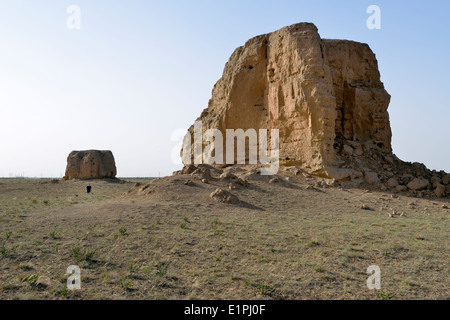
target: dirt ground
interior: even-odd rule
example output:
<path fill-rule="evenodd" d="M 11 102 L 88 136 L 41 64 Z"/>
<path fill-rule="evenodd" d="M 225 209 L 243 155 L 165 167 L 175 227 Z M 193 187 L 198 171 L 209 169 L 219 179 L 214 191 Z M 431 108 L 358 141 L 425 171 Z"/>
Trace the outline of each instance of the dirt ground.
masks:
<path fill-rule="evenodd" d="M 86 181 L 55 182 L 49 179 L 0 179 L 0 299 L 373 299 L 450 299 L 449 257 L 450 199 L 424 199 L 365 189 L 319 186 L 297 179 L 272 183 L 262 179 L 249 180 L 249 185 L 230 190 L 227 183 L 215 177 L 205 183 L 188 175 L 178 175 L 151 181 L 136 179 L 89 181 L 93 187 L 92 194 L 85 194 Z M 68 290 L 66 270 L 71 264 L 81 267 L 81 290 Z M 372 264 L 381 268 L 381 290 L 369 290 L 366 284 L 368 276 L 366 270 Z M 210 194 L 219 186 L 239 198 L 238 203 L 223 203 L 211 198 Z M 144 195 L 132 188 L 137 181 L 152 191 Z"/>

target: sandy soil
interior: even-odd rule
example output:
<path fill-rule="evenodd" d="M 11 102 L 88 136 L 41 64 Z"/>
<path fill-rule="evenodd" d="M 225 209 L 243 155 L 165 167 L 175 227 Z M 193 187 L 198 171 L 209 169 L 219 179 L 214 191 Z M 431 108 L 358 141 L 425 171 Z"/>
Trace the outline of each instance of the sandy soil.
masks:
<path fill-rule="evenodd" d="M 229 190 L 229 182 L 214 176 L 206 183 L 189 175 L 177 175 L 156 180 L 126 179 L 120 183 L 109 180 L 90 180 L 94 193 L 85 194 L 86 181 L 55 182 L 48 179 L 0 179 L 0 299 L 450 299 L 449 261 L 450 199 L 419 199 L 372 190 L 330 187 L 319 182 L 293 176 L 276 183 L 269 183 L 269 178 L 259 178 L 242 173 L 240 177 L 249 179 L 248 187 L 236 185 L 236 189 Z M 68 291 L 66 270 L 71 264 L 81 267 L 81 290 Z M 377 264 L 381 270 L 381 290 L 368 290 L 366 268 Z M 219 186 L 239 198 L 238 203 L 221 203 L 209 197 Z M 146 195 L 140 192 L 149 182 Z"/>

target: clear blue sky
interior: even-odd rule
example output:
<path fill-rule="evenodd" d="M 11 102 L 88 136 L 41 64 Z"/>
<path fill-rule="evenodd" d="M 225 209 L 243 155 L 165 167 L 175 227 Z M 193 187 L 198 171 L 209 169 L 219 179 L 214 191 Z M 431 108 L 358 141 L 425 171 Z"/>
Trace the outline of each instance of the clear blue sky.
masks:
<path fill-rule="evenodd" d="M 67 156 L 71 150 L 90 149 L 111 149 L 115 155 L 119 176 L 148 176 L 167 175 L 180 168 L 171 162 L 171 152 L 176 143 L 170 140 L 173 130 L 189 127 L 207 105 L 214 84 L 221 76 L 224 66 L 234 49 L 250 38 L 298 22 L 314 22 L 323 38 L 348 39 L 368 43 L 377 56 L 382 79 L 392 98 L 389 110 L 393 135 L 393 150 L 402 160 L 424 162 L 429 168 L 450 171 L 450 108 L 449 95 L 450 57 L 450 1 L 312 1 L 220 1 L 192 0 L 188 1 L 24 0 L 0 0 L 0 177 L 14 175 L 57 177 L 64 173 Z M 366 27 L 367 7 L 373 4 L 381 7 L 381 30 L 370 30 Z M 68 5 L 78 5 L 81 10 L 81 30 L 69 30 L 66 26 Z"/>

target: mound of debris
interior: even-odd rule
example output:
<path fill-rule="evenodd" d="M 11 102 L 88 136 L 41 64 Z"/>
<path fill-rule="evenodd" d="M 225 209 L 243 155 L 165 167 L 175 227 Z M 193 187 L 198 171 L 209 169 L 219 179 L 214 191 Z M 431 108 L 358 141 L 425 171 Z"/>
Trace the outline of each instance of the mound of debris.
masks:
<path fill-rule="evenodd" d="M 254 183 L 259 182 L 287 187 L 291 187 L 290 178 L 295 178 L 296 181 L 305 181 L 306 174 L 299 168 L 283 168 L 279 174 L 268 176 L 261 175 L 261 168 L 256 165 L 238 165 L 228 166 L 222 169 L 206 164 L 201 164 L 197 165 L 186 165 L 180 170 L 174 172 L 172 176 L 165 177 L 145 182 L 138 182 L 128 191 L 123 196 L 145 196 L 151 199 L 169 201 L 181 201 L 185 200 L 189 201 L 193 198 L 200 199 L 199 201 L 203 203 L 212 203 L 237 204 L 245 206 L 249 204 L 239 200 L 239 195 L 246 191 L 254 191 L 259 189 Z"/>

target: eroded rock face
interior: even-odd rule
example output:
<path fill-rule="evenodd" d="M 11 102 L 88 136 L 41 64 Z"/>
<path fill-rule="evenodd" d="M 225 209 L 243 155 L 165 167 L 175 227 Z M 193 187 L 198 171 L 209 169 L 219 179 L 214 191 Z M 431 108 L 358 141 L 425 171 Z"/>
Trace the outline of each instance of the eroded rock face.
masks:
<path fill-rule="evenodd" d="M 72 179 L 90 179 L 115 178 L 117 173 L 114 156 L 111 151 L 89 150 L 85 151 L 72 151 L 67 158 L 67 165 L 64 180 Z"/>
<path fill-rule="evenodd" d="M 279 129 L 279 151 L 280 165 L 286 168 L 298 168 L 318 179 L 331 179 L 333 185 L 364 185 L 394 192 L 406 192 L 412 196 L 446 196 L 450 194 L 450 175 L 442 171 L 429 170 L 421 163 L 404 162 L 393 154 L 391 144 L 392 134 L 387 110 L 391 98 L 380 79 L 376 57 L 367 44 L 346 40 L 335 40 L 321 39 L 316 27 L 310 23 L 299 23 L 268 34 L 257 36 L 247 41 L 245 45 L 236 49 L 225 66 L 222 78 L 215 84 L 209 104 L 197 120 L 201 120 L 203 134 L 210 129 L 218 129 L 225 138 L 227 129 L 255 129 Z M 180 173 L 191 173 L 196 167 L 188 164 Z M 257 169 L 248 173 L 247 177 L 258 177 Z M 223 138 L 224 164 L 228 152 Z M 194 137 L 194 126 L 190 126 L 189 135 Z M 246 164 L 249 159 L 249 145 L 246 149 Z M 203 140 L 203 151 L 210 143 Z M 269 133 L 267 145 L 271 144 Z M 218 164 L 217 168 L 226 168 Z"/>
<path fill-rule="evenodd" d="M 318 176 L 331 177 L 342 174 L 335 170 L 344 163 L 346 157 L 364 157 L 368 149 L 375 149 L 382 154 L 391 154 L 391 132 L 387 110 L 390 98 L 380 79 L 376 57 L 367 44 L 344 40 L 322 40 L 316 27 L 310 23 L 299 23 L 268 34 L 258 36 L 247 41 L 245 45 L 236 49 L 226 65 L 222 77 L 215 85 L 208 106 L 197 120 L 202 120 L 204 132 L 209 129 L 219 129 L 225 137 L 226 129 L 280 129 L 280 164 L 285 165 L 297 165 Z M 193 135 L 193 126 L 189 131 Z"/>

